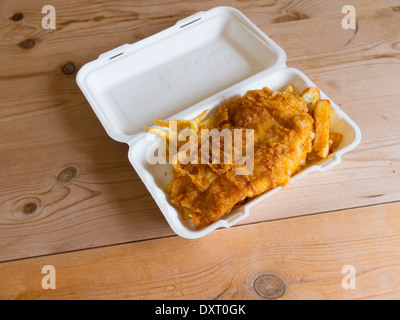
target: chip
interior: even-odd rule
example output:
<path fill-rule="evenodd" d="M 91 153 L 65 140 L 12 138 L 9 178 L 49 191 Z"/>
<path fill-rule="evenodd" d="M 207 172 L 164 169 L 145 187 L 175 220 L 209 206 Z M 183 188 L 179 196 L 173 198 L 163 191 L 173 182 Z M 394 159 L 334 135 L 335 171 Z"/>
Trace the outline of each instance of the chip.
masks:
<path fill-rule="evenodd" d="M 330 133 L 330 152 L 332 152 L 339 147 L 340 144 L 343 138 L 343 136 L 341 134 L 337 133 Z"/>
<path fill-rule="evenodd" d="M 315 136 L 313 144 L 313 150 L 315 150 L 318 156 L 322 158 L 326 158 L 329 154 L 330 142 L 330 134 L 329 130 L 330 130 L 329 126 L 330 122 L 330 110 L 331 106 L 329 100 L 319 100 L 316 104 L 315 108 L 313 112 L 314 121 Z"/>
<path fill-rule="evenodd" d="M 309 113 L 312 113 L 316 105 L 316 104 L 320 99 L 320 92 L 318 88 L 312 87 L 308 87 L 310 88 L 305 89 L 301 95 L 302 98 L 306 103 L 308 107 L 309 111 Z"/>

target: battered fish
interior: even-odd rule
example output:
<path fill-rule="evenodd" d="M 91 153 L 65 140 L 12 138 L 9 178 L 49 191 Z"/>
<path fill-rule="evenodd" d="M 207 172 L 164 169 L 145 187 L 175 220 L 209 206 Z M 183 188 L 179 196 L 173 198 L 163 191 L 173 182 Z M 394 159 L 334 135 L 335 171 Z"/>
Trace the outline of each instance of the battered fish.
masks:
<path fill-rule="evenodd" d="M 307 105 L 299 95 L 286 92 L 271 91 L 268 87 L 261 90 L 248 91 L 243 97 L 235 98 L 220 106 L 213 118 L 200 122 L 199 129 L 206 128 L 227 129 L 231 130 L 238 129 L 254 129 L 254 169 L 249 175 L 236 175 L 237 164 L 195 164 L 191 163 L 183 164 L 179 162 L 173 166 L 174 177 L 166 189 L 173 203 L 183 208 L 186 217 L 191 218 L 193 223 L 198 226 L 206 226 L 216 221 L 231 211 L 234 206 L 241 203 L 247 199 L 258 195 L 278 186 L 284 186 L 290 181 L 290 177 L 299 170 L 305 164 L 307 155 L 312 149 L 312 142 L 314 138 L 313 117 L 309 114 Z M 221 143 L 221 153 L 223 153 L 223 143 Z"/>

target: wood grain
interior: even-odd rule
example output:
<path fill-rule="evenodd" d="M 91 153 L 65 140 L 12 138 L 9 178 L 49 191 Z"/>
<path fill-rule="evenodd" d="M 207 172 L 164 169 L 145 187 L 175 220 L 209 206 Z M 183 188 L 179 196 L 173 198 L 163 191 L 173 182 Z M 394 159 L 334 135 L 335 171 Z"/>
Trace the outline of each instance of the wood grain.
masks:
<path fill-rule="evenodd" d="M 263 299 L 267 298 L 290 299 L 400 299 L 400 251 L 394 249 L 400 247 L 400 222 L 399 218 L 400 202 L 390 204 L 373 206 L 299 218 L 260 223 L 216 231 L 204 238 L 193 240 L 171 237 L 121 245 L 9 262 L 0 263 L 0 298 L 5 299 Z M 44 265 L 53 265 L 56 271 L 56 289 L 43 290 L 41 286 L 43 275 L 41 271 Z M 351 265 L 355 268 L 355 289 L 343 289 L 342 282 L 347 273 L 342 273 L 343 267 Z"/>
<path fill-rule="evenodd" d="M 125 43 L 132 43 L 162 30 L 188 15 L 220 5 L 234 6 L 243 12 L 287 52 L 289 66 L 302 70 L 360 126 L 363 136 L 360 146 L 344 157 L 342 163 L 328 172 L 311 174 L 254 207 L 243 224 L 396 201 L 400 200 L 400 116 L 399 111 L 400 59 L 400 24 L 399 1 L 353 1 L 357 11 L 358 30 L 341 29 L 341 8 L 346 1 L 192 1 L 98 1 L 52 1 L 57 13 L 57 30 L 41 29 L 41 8 L 46 1 L 8 0 L 0 3 L 0 205 L 0 261 L 16 259 L 168 236 L 173 234 L 159 210 L 127 159 L 128 146 L 113 141 L 107 136 L 75 82 L 76 73 L 82 65 L 106 51 Z"/>

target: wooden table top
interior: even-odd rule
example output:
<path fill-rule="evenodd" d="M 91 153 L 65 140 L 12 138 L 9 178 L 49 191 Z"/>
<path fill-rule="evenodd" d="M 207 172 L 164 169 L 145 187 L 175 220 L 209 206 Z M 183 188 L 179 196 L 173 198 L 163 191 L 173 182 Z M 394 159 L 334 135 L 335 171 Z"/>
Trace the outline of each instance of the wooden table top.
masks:
<path fill-rule="evenodd" d="M 400 107 L 400 1 L 352 1 L 356 14 L 356 29 L 342 29 L 342 8 L 348 1 L 301 0 L 287 1 L 186 1 L 166 0 L 126 1 L 54 0 L 50 3 L 56 8 L 56 29 L 43 29 L 41 23 L 44 15 L 41 10 L 48 1 L 4 0 L 0 5 L 0 298 L 7 299 L 271 299 L 400 299 Z M 344 156 L 340 164 L 324 173 L 313 173 L 295 182 L 252 208 L 249 217 L 234 227 L 214 231 L 206 237 L 194 240 L 183 239 L 174 234 L 127 158 L 128 146 L 113 140 L 108 136 L 76 84 L 75 77 L 80 67 L 105 52 L 126 43 L 134 43 L 173 25 L 183 17 L 221 5 L 236 7 L 286 51 L 288 66 L 301 70 L 343 109 L 360 126 L 363 139 L 358 147 Z M 52 265 L 56 270 L 56 290 L 44 290 L 41 285 L 44 265 Z M 343 284 L 347 266 L 354 267 L 356 288 L 346 288 Z"/>

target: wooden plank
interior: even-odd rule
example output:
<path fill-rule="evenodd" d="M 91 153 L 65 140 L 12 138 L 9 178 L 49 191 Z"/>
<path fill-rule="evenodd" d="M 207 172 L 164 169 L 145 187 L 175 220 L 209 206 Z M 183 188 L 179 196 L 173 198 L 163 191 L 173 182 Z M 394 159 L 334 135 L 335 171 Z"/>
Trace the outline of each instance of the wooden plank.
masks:
<path fill-rule="evenodd" d="M 229 1 L 184 3 L 176 1 L 147 1 L 131 3 L 126 1 L 80 1 L 52 1 L 57 10 L 57 30 L 43 30 L 40 26 L 42 1 L 22 1 L 2 1 L 0 13 L 0 97 L 0 235 L 0 261 L 166 236 L 173 234 L 151 197 L 127 160 L 127 146 L 113 141 L 107 136 L 75 82 L 76 71 L 84 64 L 104 52 L 125 43 L 132 43 L 170 26 L 187 15 L 219 5 L 233 5 Z M 357 10 L 358 31 L 341 29 L 341 2 L 311 1 L 246 1 L 233 3 L 286 50 L 289 66 L 302 70 L 354 119 L 361 128 L 364 137 L 359 147 L 344 157 L 342 163 L 328 172 L 309 175 L 253 208 L 250 216 L 243 224 L 400 200 L 400 127 L 399 102 L 400 66 L 399 62 L 400 22 L 396 1 L 375 1 L 367 6 L 364 1 L 353 2 Z M 20 48 L 19 42 L 33 38 L 35 45 L 29 49 Z M 24 17 L 17 22 L 9 18 L 20 11 Z"/>
<path fill-rule="evenodd" d="M 278 297 L 282 299 L 400 299 L 400 293 L 400 223 L 399 218 L 400 202 L 324 214 L 235 227 L 217 231 L 202 239 L 192 240 L 173 237 L 108 247 L 9 262 L 0 263 L 0 298 L 5 299 L 258 299 Z M 44 265 L 53 265 L 56 271 L 56 289 L 44 290 L 41 285 L 44 276 L 41 272 Z M 343 267 L 354 266 L 355 276 L 355 289 L 343 289 L 342 282 L 347 273 L 342 273 Z"/>
<path fill-rule="evenodd" d="M 293 27 L 293 23 L 307 20 L 312 21 L 325 20 L 326 16 L 336 21 L 333 25 L 341 27 L 341 8 L 348 3 L 344 0 L 332 2 L 319 0 L 303 1 L 262 1 L 258 0 L 248 1 L 188 1 L 165 0 L 135 1 L 135 5 L 125 0 L 118 0 L 111 3 L 104 0 L 100 1 L 80 0 L 78 6 L 76 1 L 52 1 L 57 13 L 57 30 L 44 30 L 40 27 L 43 15 L 40 10 L 47 2 L 43 0 L 33 2 L 28 0 L 15 1 L 6 0 L 2 2 L 0 38 L 0 60 L 12 62 L 2 65 L 0 76 L 22 75 L 52 72 L 61 64 L 71 59 L 79 67 L 104 52 L 126 43 L 133 43 L 173 25 L 179 20 L 201 10 L 206 10 L 219 5 L 231 5 L 241 10 L 260 27 L 268 26 L 264 31 L 273 38 L 276 33 L 269 30 L 278 28 L 278 34 L 282 26 L 288 22 L 291 27 L 291 39 L 295 40 L 293 33 L 304 34 L 315 33 L 320 28 L 313 28 L 304 33 Z M 389 9 L 399 4 L 399 0 L 380 0 L 366 5 L 365 0 L 352 1 L 359 14 L 373 14 L 379 9 Z M 18 44 L 29 39 L 34 40 L 34 46 L 28 50 L 23 48 Z M 12 17 L 17 13 L 23 13 L 23 19 L 13 22 Z M 323 34 L 327 43 L 333 37 Z M 325 28 L 331 23 L 323 22 Z M 314 50 L 307 44 L 310 53 Z M 44 54 L 48 59 L 43 59 Z"/>

